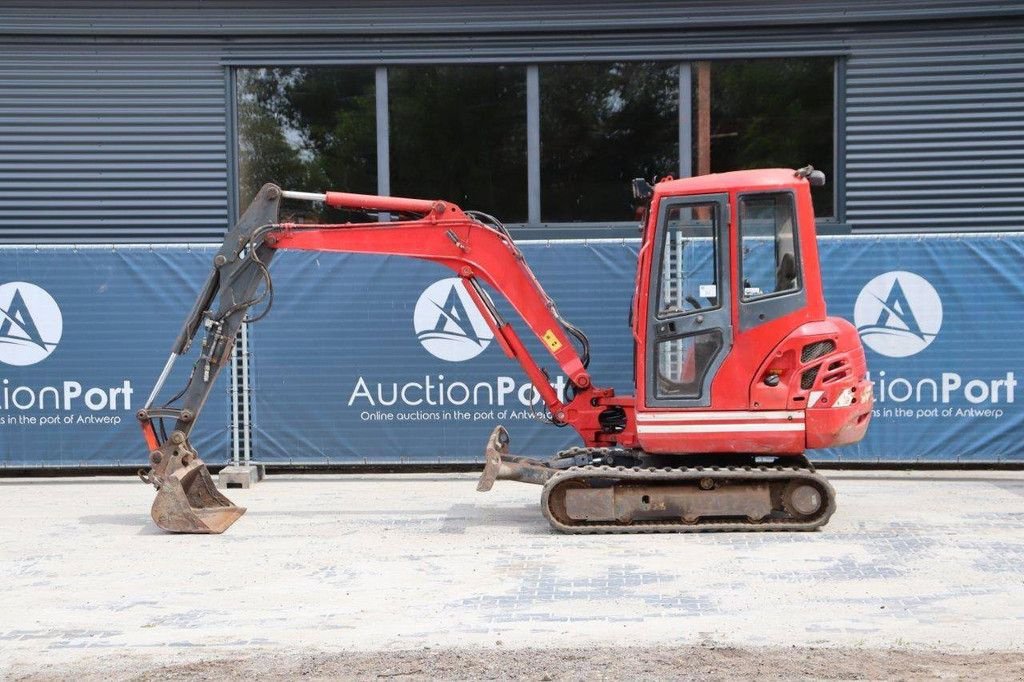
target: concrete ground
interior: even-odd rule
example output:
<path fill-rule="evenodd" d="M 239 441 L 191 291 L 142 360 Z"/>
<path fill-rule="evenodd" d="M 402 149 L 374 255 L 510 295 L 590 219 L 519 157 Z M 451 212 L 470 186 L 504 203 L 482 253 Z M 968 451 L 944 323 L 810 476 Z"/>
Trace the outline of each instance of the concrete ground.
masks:
<path fill-rule="evenodd" d="M 538 509 L 539 487 L 500 481 L 489 494 L 476 493 L 471 475 L 273 476 L 250 490 L 231 490 L 231 497 L 250 511 L 222 536 L 179 536 L 158 532 L 148 517 L 153 490 L 133 479 L 0 479 L 0 678 L 186 679 L 204 673 L 217 677 L 524 677 L 536 679 L 637 676 L 756 677 L 813 675 L 822 678 L 953 676 L 1024 679 L 1024 472 L 828 472 L 838 492 L 839 509 L 826 529 L 813 533 L 756 533 L 623 536 L 563 536 L 552 531 Z M 624 655 L 618 647 L 649 647 Z M 196 661 L 218 660 L 214 669 Z"/>

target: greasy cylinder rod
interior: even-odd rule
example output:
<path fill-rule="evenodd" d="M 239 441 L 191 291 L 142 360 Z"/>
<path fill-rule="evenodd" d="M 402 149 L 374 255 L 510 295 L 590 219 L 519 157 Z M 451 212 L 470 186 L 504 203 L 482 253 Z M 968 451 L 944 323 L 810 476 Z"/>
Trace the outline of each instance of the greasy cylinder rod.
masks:
<path fill-rule="evenodd" d="M 297 191 L 283 190 L 281 193 L 282 198 L 296 200 L 314 202 L 326 202 L 326 194 L 322 193 L 318 193 Z"/>
<path fill-rule="evenodd" d="M 146 401 L 144 408 L 148 410 L 152 405 L 167 379 L 178 357 L 178 353 L 172 352 L 169 357 L 152 390 Z"/>
<path fill-rule="evenodd" d="M 341 208 L 418 213 L 425 214 L 437 210 L 439 206 L 443 207 L 443 202 L 429 200 L 379 196 L 339 192 L 315 193 L 285 190 L 280 193 L 283 198 L 297 200 L 315 202 L 323 202 L 332 207 Z"/>

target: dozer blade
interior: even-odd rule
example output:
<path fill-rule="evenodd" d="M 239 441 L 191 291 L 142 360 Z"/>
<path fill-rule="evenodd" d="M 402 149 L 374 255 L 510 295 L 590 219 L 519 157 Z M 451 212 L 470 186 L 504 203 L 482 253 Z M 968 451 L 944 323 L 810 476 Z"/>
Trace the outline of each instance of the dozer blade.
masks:
<path fill-rule="evenodd" d="M 477 491 L 485 492 L 490 490 L 496 480 L 513 480 L 542 485 L 558 471 L 537 460 L 508 454 L 510 438 L 504 427 L 498 425 L 490 436 L 485 452 L 485 466 L 477 485 Z"/>
<path fill-rule="evenodd" d="M 151 516 L 158 527 L 166 531 L 182 533 L 221 534 L 246 512 L 245 508 L 236 506 L 217 490 L 213 480 L 205 464 L 197 458 L 187 465 L 178 469 L 163 479 L 152 507 Z"/>
<path fill-rule="evenodd" d="M 507 453 L 509 438 L 507 431 L 501 426 L 497 426 L 493 431 L 488 441 L 485 451 L 485 465 L 477 486 L 477 492 L 487 492 L 492 488 L 501 467 L 501 459 L 503 454 Z"/>

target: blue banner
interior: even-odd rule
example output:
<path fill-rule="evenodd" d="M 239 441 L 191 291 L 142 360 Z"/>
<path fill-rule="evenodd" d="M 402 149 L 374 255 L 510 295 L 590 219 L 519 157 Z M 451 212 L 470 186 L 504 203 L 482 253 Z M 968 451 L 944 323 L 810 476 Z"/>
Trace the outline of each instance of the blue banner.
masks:
<path fill-rule="evenodd" d="M 518 365 L 505 356 L 453 272 L 428 262 L 373 256 L 284 252 L 274 258 L 275 300 L 273 313 L 249 332 L 254 372 L 255 459 L 266 461 L 338 463 L 477 461 L 484 443 L 496 423 L 508 426 L 518 452 L 554 452 L 579 442 L 574 431 L 537 422 L 535 394 Z M 627 322 L 635 268 L 636 244 L 587 243 L 524 244 L 524 255 L 565 318 L 586 328 L 592 343 L 591 375 L 620 392 L 632 391 L 631 335 Z M 518 330 L 534 356 L 542 360 L 550 357 L 501 297 L 491 292 L 500 311 Z M 552 380 L 560 387 L 554 361 L 549 362 Z"/>
<path fill-rule="evenodd" d="M 0 248 L 0 467 L 32 466 L 145 465 L 149 455 L 134 415 L 143 405 L 182 322 L 210 268 L 214 249 L 109 247 Z M 192 438 L 207 461 L 226 461 L 229 424 L 227 382 L 222 380 Z M 185 384 L 189 362 L 183 359 L 167 384 L 175 390 Z"/>
<path fill-rule="evenodd" d="M 1024 284 L 1019 275 L 1024 258 L 1024 234 L 989 234 L 968 236 L 916 235 L 826 238 L 820 240 L 826 297 L 830 313 L 854 321 L 865 347 L 876 400 L 874 418 L 863 441 L 853 446 L 811 454 L 816 458 L 869 461 L 1024 461 L 1020 435 L 1024 432 L 1024 402 L 1019 341 L 1024 335 Z"/>
<path fill-rule="evenodd" d="M 536 421 L 533 391 L 518 366 L 504 356 L 453 273 L 431 263 L 382 257 L 285 252 L 273 262 L 276 298 L 273 313 L 250 330 L 254 458 L 268 463 L 479 462 L 484 441 L 496 423 L 508 425 L 516 452 L 542 456 L 578 443 L 575 433 Z M 1018 435 L 1024 431 L 1017 339 L 1024 337 L 1024 284 L 1017 275 L 1024 258 L 1024 234 L 959 236 L 823 237 L 819 241 L 828 310 L 856 323 L 865 346 L 876 395 L 876 413 L 865 441 L 850 447 L 812 453 L 813 458 L 852 461 L 1024 461 Z M 107 247 L 99 248 L 0 248 L 0 466 L 143 465 L 147 458 L 133 413 L 142 405 L 207 272 L 214 248 Z M 564 316 L 587 332 L 592 342 L 592 375 L 597 383 L 632 392 L 632 339 L 626 322 L 635 278 L 636 241 L 523 243 L 526 258 Z M 231 422 L 228 380 L 221 378 L 192 438 L 208 462 L 226 460 Z M 494 300 L 562 387 L 552 361 L 499 295 Z M 160 402 L 186 383 L 191 357 L 181 360 Z"/>
<path fill-rule="evenodd" d="M 264 462 L 414 462 L 479 461 L 486 437 L 496 423 L 508 425 L 516 453 L 543 456 L 579 442 L 572 431 L 539 423 L 530 415 L 530 391 L 518 368 L 498 348 L 449 271 L 432 264 L 380 257 L 287 253 L 274 262 L 277 301 L 273 315 L 253 329 L 255 457 Z M 1024 432 L 1024 414 L 1019 403 L 1017 339 L 1024 335 L 1024 284 L 1017 275 L 1024 258 L 1024 236 L 1007 234 L 970 236 L 824 237 L 819 241 L 829 313 L 854 321 L 862 335 L 875 388 L 876 412 L 866 440 L 855 446 L 811 453 L 814 459 L 870 461 L 1003 461 L 1024 459 L 1017 435 Z M 626 323 L 636 264 L 636 241 L 523 243 L 524 255 L 564 316 L 587 332 L 593 345 L 592 375 L 597 383 L 632 392 L 632 340 Z M 501 310 L 527 338 L 530 334 L 507 307 Z M 539 359 L 548 357 L 536 344 L 530 347 Z"/>

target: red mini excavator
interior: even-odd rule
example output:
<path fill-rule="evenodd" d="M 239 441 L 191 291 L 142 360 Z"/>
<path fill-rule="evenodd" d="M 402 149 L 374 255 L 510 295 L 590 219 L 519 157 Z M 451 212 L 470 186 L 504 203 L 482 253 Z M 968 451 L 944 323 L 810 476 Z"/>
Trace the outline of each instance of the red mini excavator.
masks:
<path fill-rule="evenodd" d="M 812 530 L 825 525 L 835 509 L 834 490 L 803 456 L 804 450 L 852 444 L 863 437 L 872 413 L 873 397 L 860 340 L 852 324 L 825 314 L 810 187 L 824 182 L 824 175 L 808 166 L 797 171 L 778 169 L 744 171 L 633 185 L 643 229 L 630 321 L 635 347 L 635 395 L 620 395 L 596 385 L 588 372 L 589 346 L 586 336 L 559 315 L 504 226 L 492 217 L 441 201 L 349 194 L 291 192 L 266 184 L 223 241 L 206 282 L 175 343 L 170 358 L 139 417 L 148 447 L 151 470 L 139 474 L 159 490 L 151 512 L 158 527 L 174 532 L 221 533 L 244 513 L 218 491 L 188 437 L 218 375 L 231 356 L 238 330 L 250 309 L 273 299 L 269 262 L 279 248 L 396 255 L 433 261 L 452 269 L 461 279 L 504 352 L 519 363 L 541 396 L 551 422 L 576 429 L 583 444 L 544 460 L 511 455 L 507 432 L 499 425 L 490 437 L 478 490 L 489 490 L 497 478 L 542 484 L 542 511 L 556 530 L 572 533 L 668 532 L 702 530 Z M 279 221 L 281 199 L 323 202 L 332 207 L 390 214 L 391 221 L 335 224 L 300 224 Z M 487 288 L 504 296 L 568 378 L 562 400 L 511 324 L 495 308 Z M 187 385 L 163 407 L 153 405 L 177 357 L 187 352 L 201 326 L 207 331 Z M 164 420 L 174 420 L 168 436 Z"/>

